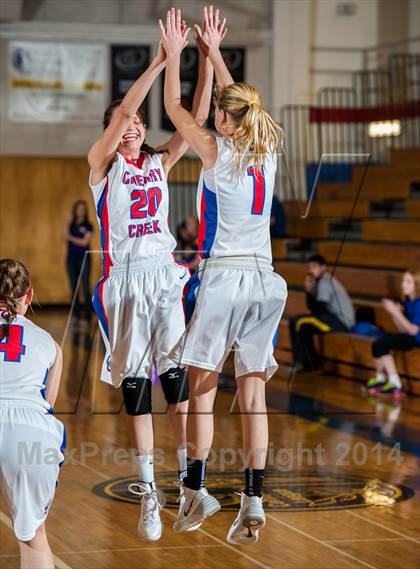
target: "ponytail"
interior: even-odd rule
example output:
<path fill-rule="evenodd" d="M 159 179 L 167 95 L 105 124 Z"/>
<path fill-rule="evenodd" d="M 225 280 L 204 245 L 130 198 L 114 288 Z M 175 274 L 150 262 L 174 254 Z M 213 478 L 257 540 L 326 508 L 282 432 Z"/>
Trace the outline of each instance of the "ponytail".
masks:
<path fill-rule="evenodd" d="M 5 334 L 7 339 L 9 332 L 9 326 L 16 317 L 18 313 L 19 300 L 25 295 L 30 287 L 30 278 L 29 273 L 25 266 L 18 261 L 10 259 L 4 259 L 0 261 L 0 309 L 2 317 L 8 323 L 5 327 Z"/>
<path fill-rule="evenodd" d="M 260 95 L 256 89 L 246 83 L 234 83 L 222 88 L 216 88 L 215 104 L 220 109 L 229 114 L 233 123 L 234 133 L 232 137 L 234 148 L 234 157 L 235 169 L 238 171 L 253 164 L 256 174 L 263 165 L 267 154 L 276 152 L 277 148 L 283 137 L 283 131 L 270 116 L 264 108 Z"/>

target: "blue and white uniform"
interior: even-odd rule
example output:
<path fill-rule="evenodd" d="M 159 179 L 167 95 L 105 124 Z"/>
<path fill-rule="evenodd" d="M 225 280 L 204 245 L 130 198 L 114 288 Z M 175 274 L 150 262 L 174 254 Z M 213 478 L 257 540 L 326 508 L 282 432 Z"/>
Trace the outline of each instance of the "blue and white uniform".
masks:
<path fill-rule="evenodd" d="M 56 358 L 56 348 L 51 336 L 25 317 L 18 315 L 9 326 L 9 333 L 6 339 L 4 314 L 0 314 L 0 483 L 12 514 L 15 536 L 22 541 L 27 541 L 33 538 L 38 527 L 45 521 L 54 496 L 58 478 L 59 468 L 64 459 L 65 437 L 65 426 L 53 415 L 51 407 L 45 398 L 48 373 Z"/>
<path fill-rule="evenodd" d="M 151 377 L 154 364 L 159 375 L 175 366 L 167 356 L 184 331 L 185 325 L 182 301 L 182 292 L 189 275 L 188 269 L 176 263 L 172 253 L 177 244 L 168 227 L 169 201 L 168 186 L 163 166 L 158 155 L 142 154 L 136 164 L 118 153 L 105 179 L 96 185 L 91 185 L 101 232 L 101 245 L 103 260 L 103 276 L 95 289 L 93 304 L 98 317 L 107 351 L 102 369 L 101 379 L 118 387 L 126 377 Z"/>
<path fill-rule="evenodd" d="M 187 329 L 171 355 L 176 363 L 184 367 L 189 365 L 220 372 L 228 353 L 233 349 L 235 353 L 235 372 L 237 377 L 253 372 L 265 372 L 268 380 L 277 368 L 273 353 L 277 328 L 284 309 L 287 296 L 287 287 L 284 279 L 273 271 L 270 235 L 270 216 L 277 163 L 275 154 L 267 154 L 262 172 L 255 176 L 252 166 L 239 173 L 235 171 L 233 142 L 217 136 L 218 154 L 216 162 L 212 169 L 202 171 L 198 187 L 197 208 L 200 220 L 199 237 L 199 247 L 202 258 L 199 271 L 191 281 L 187 299 L 193 297 L 196 303 Z"/>

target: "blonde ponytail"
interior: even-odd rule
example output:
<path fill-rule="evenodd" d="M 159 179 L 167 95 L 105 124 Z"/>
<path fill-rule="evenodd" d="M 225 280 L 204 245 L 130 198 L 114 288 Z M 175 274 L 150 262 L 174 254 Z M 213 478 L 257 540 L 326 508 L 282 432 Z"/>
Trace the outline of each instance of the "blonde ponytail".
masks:
<path fill-rule="evenodd" d="M 260 95 L 256 89 L 246 83 L 234 83 L 225 87 L 216 89 L 215 103 L 218 108 L 229 114 L 234 130 L 232 137 L 234 148 L 234 160 L 235 168 L 238 172 L 252 163 L 256 174 L 263 165 L 267 154 L 276 152 L 277 148 L 283 137 L 283 131 L 264 109 Z"/>

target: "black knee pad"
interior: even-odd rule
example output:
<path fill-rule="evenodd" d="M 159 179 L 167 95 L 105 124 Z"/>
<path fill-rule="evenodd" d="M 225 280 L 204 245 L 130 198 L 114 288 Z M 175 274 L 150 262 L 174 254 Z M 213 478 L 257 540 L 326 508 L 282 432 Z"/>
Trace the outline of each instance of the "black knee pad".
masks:
<path fill-rule="evenodd" d="M 189 388 L 187 374 L 177 366 L 176 368 L 172 368 L 159 376 L 164 394 L 166 400 L 168 404 L 176 404 L 188 400 L 189 396 Z"/>
<path fill-rule="evenodd" d="M 122 393 L 127 414 L 133 416 L 145 415 L 151 413 L 152 409 L 151 392 L 152 394 L 152 384 L 150 379 L 146 378 L 125 378 L 122 383 Z"/>

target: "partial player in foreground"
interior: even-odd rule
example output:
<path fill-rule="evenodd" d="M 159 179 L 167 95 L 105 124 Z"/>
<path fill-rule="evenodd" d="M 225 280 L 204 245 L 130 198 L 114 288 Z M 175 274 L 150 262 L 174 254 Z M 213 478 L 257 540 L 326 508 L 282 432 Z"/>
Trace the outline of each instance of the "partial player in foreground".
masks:
<path fill-rule="evenodd" d="M 20 262 L 4 258 L 0 263 L 0 485 L 10 509 L 15 534 L 19 544 L 22 568 L 53 569 L 55 565 L 46 534 L 45 522 L 55 494 L 60 466 L 64 459 L 65 439 L 65 426 L 51 413 L 57 397 L 62 368 L 62 354 L 60 348 L 48 333 L 27 319 L 25 315 L 32 302 L 34 294 L 27 269 Z"/>
<path fill-rule="evenodd" d="M 182 299 L 183 289 L 189 277 L 187 267 L 176 264 L 172 254 L 177 244 L 168 227 L 169 202 L 168 173 L 189 147 L 178 132 L 155 150 L 145 142 L 147 127 L 140 107 L 155 80 L 166 65 L 166 54 L 160 45 L 158 51 L 149 67 L 135 82 L 122 100 L 113 102 L 104 113 L 104 133 L 89 151 L 88 159 L 91 170 L 90 181 L 100 226 L 103 261 L 103 276 L 95 290 L 94 307 L 99 319 L 107 351 L 101 378 L 121 389 L 136 453 L 136 468 L 139 480 L 129 489 L 142 498 L 138 534 L 144 540 L 159 540 L 163 530 L 160 514 L 164 501 L 155 484 L 153 459 L 154 437 L 152 412 L 152 369 L 156 368 L 169 409 L 173 432 L 176 438 L 180 480 L 186 474 L 186 415 L 188 407 L 188 385 L 181 370 L 169 357 L 169 353 L 181 336 L 185 327 Z M 199 78 L 193 104 L 193 113 L 199 123 L 204 123 L 209 113 L 214 68 L 203 53 L 200 58 Z M 184 500 L 182 485 L 180 503 Z"/>
<path fill-rule="evenodd" d="M 229 351 L 235 349 L 235 370 L 243 433 L 243 449 L 248 461 L 240 511 L 227 536 L 229 543 L 250 544 L 258 541 L 258 531 L 266 524 L 262 501 L 262 489 L 268 442 L 268 428 L 265 397 L 265 384 L 278 367 L 273 356 L 274 340 L 287 297 L 286 282 L 273 271 L 270 237 L 270 214 L 277 163 L 278 127 L 264 109 L 258 90 L 245 83 L 234 83 L 219 51 L 220 39 L 225 34 L 225 21 L 219 21 L 219 10 L 204 9 L 204 29 L 196 26 L 197 33 L 205 45 L 217 79 L 215 124 L 218 136 L 200 126 L 191 114 L 182 107 L 180 87 L 180 56 L 186 40 L 180 11 L 170 10 L 167 15 L 166 29 L 160 21 L 162 44 L 167 55 L 165 82 L 165 108 L 178 131 L 202 160 L 203 168 L 199 184 L 198 209 L 200 217 L 199 246 L 203 258 L 198 275 L 199 285 L 195 310 L 187 329 L 171 356 L 182 367 L 188 367 L 190 376 L 190 404 L 187 425 L 187 438 L 190 450 L 187 476 L 184 480 L 186 500 L 175 524 L 175 531 L 188 531 L 220 509 L 220 504 L 205 489 L 206 460 L 213 440 L 213 409 L 218 383 L 218 376 Z"/>

